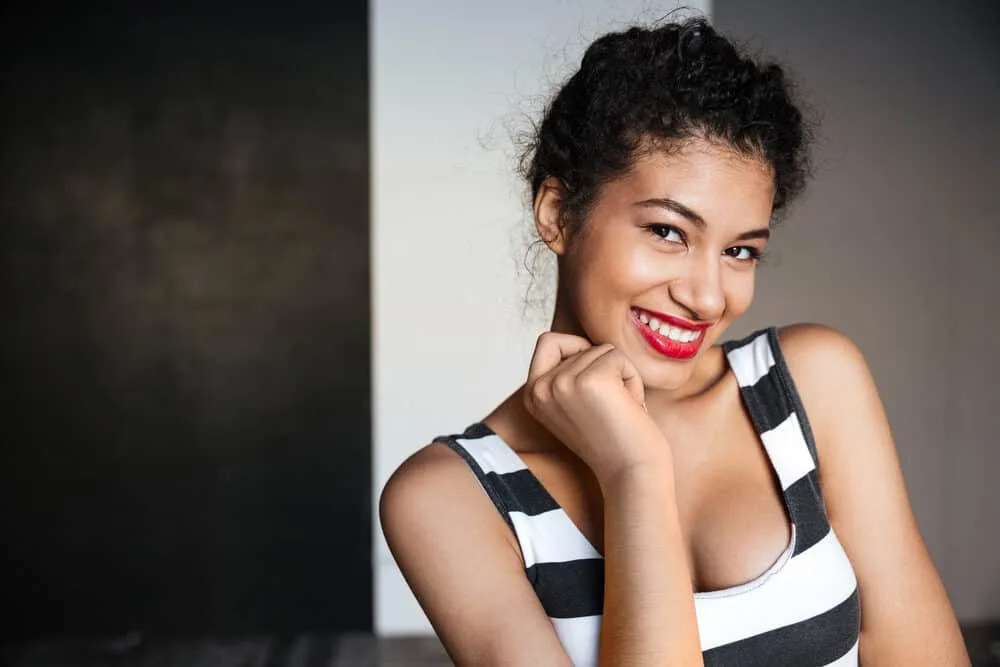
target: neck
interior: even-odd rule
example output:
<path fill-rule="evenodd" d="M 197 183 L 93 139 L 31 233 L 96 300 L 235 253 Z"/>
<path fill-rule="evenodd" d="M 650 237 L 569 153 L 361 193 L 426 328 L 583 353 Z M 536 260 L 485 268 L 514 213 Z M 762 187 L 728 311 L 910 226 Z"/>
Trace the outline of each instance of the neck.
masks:
<path fill-rule="evenodd" d="M 583 329 L 570 304 L 568 299 L 565 295 L 565 291 L 560 289 L 557 292 L 553 316 L 549 329 L 551 332 L 575 335 L 589 339 Z"/>

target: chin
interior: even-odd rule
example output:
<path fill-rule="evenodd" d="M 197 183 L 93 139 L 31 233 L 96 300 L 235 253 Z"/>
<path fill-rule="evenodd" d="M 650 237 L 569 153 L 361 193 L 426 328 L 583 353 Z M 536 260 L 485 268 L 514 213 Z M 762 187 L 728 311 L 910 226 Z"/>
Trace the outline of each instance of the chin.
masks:
<path fill-rule="evenodd" d="M 682 367 L 669 368 L 653 367 L 646 364 L 637 367 L 644 386 L 649 391 L 674 391 L 680 389 L 692 378 L 694 369 L 693 364 L 686 364 Z"/>
<path fill-rule="evenodd" d="M 637 369 L 643 380 L 643 384 L 648 390 L 669 392 L 681 389 L 691 381 L 704 358 L 711 351 L 715 341 L 717 332 L 713 331 L 706 331 L 705 339 L 694 353 L 686 357 L 679 357 L 667 355 L 650 345 L 644 340 L 630 337 L 627 354 Z"/>

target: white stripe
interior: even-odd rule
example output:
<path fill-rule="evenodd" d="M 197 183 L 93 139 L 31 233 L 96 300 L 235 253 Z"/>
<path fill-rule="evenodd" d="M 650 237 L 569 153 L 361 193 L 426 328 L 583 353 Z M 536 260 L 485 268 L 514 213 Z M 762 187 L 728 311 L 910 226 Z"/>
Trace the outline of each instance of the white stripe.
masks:
<path fill-rule="evenodd" d="M 811 456 L 796 414 L 792 412 L 781 424 L 769 431 L 760 434 L 761 439 L 781 483 L 782 489 L 786 490 L 796 481 L 814 469 L 814 462 Z"/>
<path fill-rule="evenodd" d="M 815 617 L 833 608 L 847 599 L 856 589 L 856 579 L 850 564 L 832 529 L 825 537 L 812 547 L 790 559 L 781 570 L 772 575 L 766 585 L 731 597 L 696 598 L 695 604 L 702 649 L 707 650 Z"/>
<path fill-rule="evenodd" d="M 536 563 L 561 562 L 585 559 L 601 559 L 600 555 L 579 530 L 562 509 L 555 509 L 532 517 L 516 510 L 509 513 L 521 548 L 526 567 L 530 567 Z"/>
<path fill-rule="evenodd" d="M 857 641 L 853 646 L 845 655 L 826 665 L 825 667 L 858 667 L 859 663 L 859 645 Z"/>
<path fill-rule="evenodd" d="M 550 618 L 565 651 L 575 667 L 596 667 L 597 663 L 601 622 L 602 616 L 593 616 L 570 618 Z"/>
<path fill-rule="evenodd" d="M 760 335 L 749 343 L 739 348 L 730 351 L 728 355 L 730 364 L 740 386 L 747 387 L 755 385 L 762 377 L 766 375 L 775 363 L 768 340 L 768 336 L 766 332 Z"/>
<path fill-rule="evenodd" d="M 457 442 L 467 450 L 485 472 L 495 472 L 499 474 L 514 472 L 525 469 L 526 465 L 510 447 L 496 435 L 490 435 L 481 438 L 469 439 L 456 438 Z"/>

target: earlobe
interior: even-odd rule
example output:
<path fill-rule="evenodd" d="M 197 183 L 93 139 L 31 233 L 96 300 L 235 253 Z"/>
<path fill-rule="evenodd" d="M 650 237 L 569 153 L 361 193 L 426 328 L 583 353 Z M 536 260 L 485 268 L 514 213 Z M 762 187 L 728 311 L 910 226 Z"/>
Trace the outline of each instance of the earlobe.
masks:
<path fill-rule="evenodd" d="M 534 217 L 536 228 L 541 238 L 545 243 L 557 256 L 561 256 L 565 251 L 566 244 L 565 239 L 564 227 L 561 223 L 563 190 L 562 184 L 555 177 L 549 177 L 540 186 L 534 202 Z"/>

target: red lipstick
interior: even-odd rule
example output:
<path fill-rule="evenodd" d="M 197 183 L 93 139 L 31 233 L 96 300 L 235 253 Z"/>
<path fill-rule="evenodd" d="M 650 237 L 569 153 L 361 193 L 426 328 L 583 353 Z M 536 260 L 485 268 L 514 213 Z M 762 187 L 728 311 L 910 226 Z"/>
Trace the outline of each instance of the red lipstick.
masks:
<path fill-rule="evenodd" d="M 694 323 L 678 317 L 644 309 L 631 308 L 631 318 L 636 328 L 653 350 L 669 358 L 684 360 L 692 358 L 697 354 L 704 339 L 704 331 L 710 327 L 712 323 Z M 696 334 L 693 339 L 685 342 L 672 339 L 661 333 L 658 329 L 663 323 L 692 335 Z M 657 329 L 652 328 L 653 320 L 658 325 Z"/>

